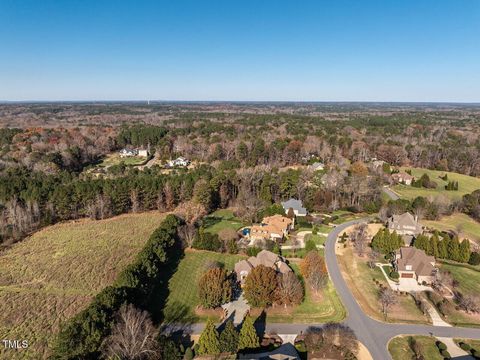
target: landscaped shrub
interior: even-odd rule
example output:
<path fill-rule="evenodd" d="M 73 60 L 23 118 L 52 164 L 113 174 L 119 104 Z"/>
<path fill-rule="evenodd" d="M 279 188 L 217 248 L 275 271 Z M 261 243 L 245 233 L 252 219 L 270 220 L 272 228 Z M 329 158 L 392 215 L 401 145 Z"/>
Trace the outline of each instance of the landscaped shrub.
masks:
<path fill-rule="evenodd" d="M 460 348 L 464 350 L 465 351 L 470 352 L 471 348 L 471 346 L 469 344 L 462 342 L 459 343 Z"/>
<path fill-rule="evenodd" d="M 390 274 L 390 276 L 391 278 L 396 280 L 399 279 L 399 273 L 396 271 L 392 271 Z"/>
<path fill-rule="evenodd" d="M 480 359 L 480 351 L 475 349 L 472 349 L 471 353 L 476 359 Z"/>
<path fill-rule="evenodd" d="M 316 244 L 314 240 L 310 239 L 308 239 L 305 243 L 305 251 L 308 252 L 314 250 L 316 250 Z"/>
<path fill-rule="evenodd" d="M 470 255 L 469 261 L 467 262 L 471 265 L 475 265 L 473 266 L 480 265 L 480 253 L 476 252 L 472 252 Z"/>
<path fill-rule="evenodd" d="M 217 234 L 214 234 L 207 232 L 202 228 L 200 228 L 191 246 L 196 249 L 214 251 L 221 251 L 222 247 L 222 242 L 219 238 Z"/>
<path fill-rule="evenodd" d="M 451 359 L 451 356 L 447 350 L 444 350 L 440 351 L 441 355 L 445 358 L 443 359 Z"/>
<path fill-rule="evenodd" d="M 446 350 L 447 348 L 447 347 L 443 342 L 439 341 L 437 341 L 436 344 L 437 348 L 441 351 Z"/>

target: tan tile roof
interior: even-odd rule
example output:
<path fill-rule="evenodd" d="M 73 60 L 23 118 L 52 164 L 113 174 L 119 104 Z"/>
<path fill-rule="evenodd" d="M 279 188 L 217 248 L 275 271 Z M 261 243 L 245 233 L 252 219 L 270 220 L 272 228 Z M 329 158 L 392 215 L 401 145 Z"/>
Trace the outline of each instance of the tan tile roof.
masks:
<path fill-rule="evenodd" d="M 402 247 L 396 252 L 400 257 L 397 262 L 398 271 L 413 271 L 419 276 L 431 276 L 435 268 L 433 264 L 435 264 L 435 257 L 426 255 L 425 251 L 418 249 L 414 247 Z M 411 265 L 411 270 L 407 270 L 407 265 Z"/>
<path fill-rule="evenodd" d="M 281 215 L 272 215 L 274 216 L 265 217 L 262 221 L 262 225 L 255 225 L 251 227 L 251 233 L 255 233 L 256 235 L 263 234 L 267 239 L 273 233 L 282 235 L 288 228 L 292 223 L 292 219 L 288 218 Z"/>

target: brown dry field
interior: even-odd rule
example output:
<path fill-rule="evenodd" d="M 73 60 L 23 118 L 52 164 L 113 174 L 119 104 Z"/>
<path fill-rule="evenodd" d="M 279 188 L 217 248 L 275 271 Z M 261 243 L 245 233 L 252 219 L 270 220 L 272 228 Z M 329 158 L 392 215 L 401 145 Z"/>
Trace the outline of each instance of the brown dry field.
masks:
<path fill-rule="evenodd" d="M 74 315 L 88 304 L 91 298 L 106 286 L 111 284 L 122 269 L 131 262 L 154 230 L 166 215 L 158 212 L 151 212 L 141 214 L 128 214 L 104 220 L 96 221 L 85 219 L 58 224 L 45 228 L 0 254 L 0 301 L 2 308 L 0 315 L 0 339 L 24 339 L 29 341 L 29 348 L 21 351 L 0 349 L 0 359 L 45 359 L 61 322 Z"/>

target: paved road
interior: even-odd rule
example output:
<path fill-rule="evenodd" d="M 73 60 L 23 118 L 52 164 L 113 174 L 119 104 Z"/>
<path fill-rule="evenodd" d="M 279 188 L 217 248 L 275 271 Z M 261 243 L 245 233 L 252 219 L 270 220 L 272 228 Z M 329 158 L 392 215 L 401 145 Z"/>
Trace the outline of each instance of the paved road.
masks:
<path fill-rule="evenodd" d="M 360 307 L 351 293 L 341 273 L 337 260 L 335 252 L 336 239 L 339 233 L 346 228 L 357 223 L 368 220 L 369 219 L 365 218 L 351 221 L 337 226 L 328 236 L 325 245 L 325 256 L 328 269 L 330 276 L 339 295 L 347 311 L 347 316 L 344 322 L 347 325 L 354 331 L 357 337 L 369 350 L 374 360 L 381 360 L 392 359 L 387 348 L 388 341 L 395 336 L 403 334 L 416 335 L 429 335 L 441 337 L 469 338 L 480 339 L 480 329 L 423 325 L 396 324 L 386 323 L 374 320 L 365 314 Z M 267 323 L 266 328 L 267 333 L 271 331 L 280 334 L 298 334 L 308 329 L 310 327 L 321 326 L 324 324 L 283 324 Z M 189 330 L 197 334 L 202 331 L 204 324 L 195 324 Z"/>
<path fill-rule="evenodd" d="M 394 192 L 389 188 L 387 187 L 383 187 L 382 191 L 392 200 L 398 200 L 400 197 Z"/>

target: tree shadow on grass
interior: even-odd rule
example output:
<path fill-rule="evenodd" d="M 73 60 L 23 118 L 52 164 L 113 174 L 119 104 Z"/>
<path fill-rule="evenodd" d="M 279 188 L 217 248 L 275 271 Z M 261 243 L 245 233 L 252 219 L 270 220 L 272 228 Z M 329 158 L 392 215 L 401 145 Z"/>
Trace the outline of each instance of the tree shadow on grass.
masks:
<path fill-rule="evenodd" d="M 165 317 L 165 312 L 167 305 L 167 300 L 170 293 L 169 286 L 169 282 L 171 278 L 177 270 L 180 263 L 184 256 L 184 251 L 181 246 L 180 241 L 176 241 L 176 243 L 169 251 L 168 257 L 169 261 L 164 265 L 160 271 L 161 272 L 151 292 L 145 302 L 146 309 L 150 312 L 153 322 L 158 325 L 164 321 Z M 184 312 L 180 309 L 175 313 L 181 314 Z"/>

